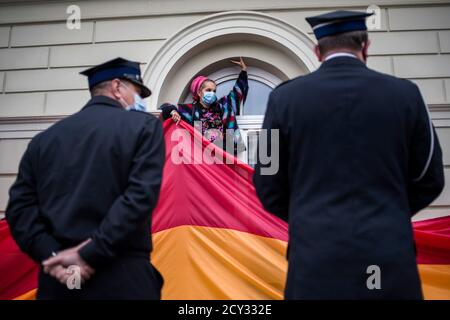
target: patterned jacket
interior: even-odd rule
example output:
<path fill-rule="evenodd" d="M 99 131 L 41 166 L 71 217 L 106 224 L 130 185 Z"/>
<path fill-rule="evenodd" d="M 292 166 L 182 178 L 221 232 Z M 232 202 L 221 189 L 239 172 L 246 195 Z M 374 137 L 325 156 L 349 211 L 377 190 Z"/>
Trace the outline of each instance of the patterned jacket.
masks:
<path fill-rule="evenodd" d="M 248 91 L 248 79 L 246 71 L 241 71 L 233 88 L 227 95 L 221 98 L 213 105 L 210 108 L 215 111 L 220 113 L 224 130 L 233 129 L 233 137 L 227 136 L 226 131 L 224 133 L 225 139 L 233 139 L 234 147 L 234 153 L 240 152 L 245 150 L 245 146 L 236 120 L 236 115 L 239 115 L 240 107 L 241 103 L 245 102 Z M 199 102 L 195 101 L 193 103 L 173 105 L 168 103 L 165 103 L 159 107 L 162 112 L 162 117 L 164 121 L 172 116 L 170 114 L 173 110 L 177 110 L 180 115 L 182 120 L 193 126 L 195 121 L 201 121 L 201 112 L 203 107 Z"/>

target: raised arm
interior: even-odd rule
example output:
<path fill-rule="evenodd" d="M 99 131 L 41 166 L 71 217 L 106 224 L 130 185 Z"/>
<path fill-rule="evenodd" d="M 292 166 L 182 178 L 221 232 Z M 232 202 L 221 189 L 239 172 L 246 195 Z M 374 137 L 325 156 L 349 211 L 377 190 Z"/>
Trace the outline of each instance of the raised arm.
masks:
<path fill-rule="evenodd" d="M 241 67 L 241 71 L 234 85 L 232 90 L 225 96 L 220 99 L 219 102 L 220 105 L 225 105 L 225 103 L 231 107 L 233 111 L 236 115 L 239 115 L 240 109 L 240 105 L 245 102 L 248 92 L 249 87 L 248 83 L 247 67 L 241 57 L 240 61 L 235 61 L 231 60 L 231 62 Z"/>

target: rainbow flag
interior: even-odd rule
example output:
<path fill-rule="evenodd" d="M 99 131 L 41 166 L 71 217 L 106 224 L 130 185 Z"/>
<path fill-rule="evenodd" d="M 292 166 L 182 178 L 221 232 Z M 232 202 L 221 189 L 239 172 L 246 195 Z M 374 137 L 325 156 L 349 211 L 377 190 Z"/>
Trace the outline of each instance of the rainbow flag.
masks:
<path fill-rule="evenodd" d="M 162 274 L 165 280 L 162 295 L 162 299 L 282 299 L 287 267 L 285 256 L 288 238 L 287 223 L 264 211 L 256 195 L 252 182 L 253 169 L 203 139 L 199 133 L 182 121 L 176 126 L 170 119 L 164 123 L 166 147 L 166 158 L 160 200 L 153 214 L 153 250 L 151 260 Z M 450 216 L 414 223 L 415 234 L 418 253 L 418 262 L 425 299 L 450 299 Z M 36 293 L 37 281 L 37 265 L 18 249 L 11 237 L 6 221 L 0 221 L 0 299 L 33 299 Z"/>
<path fill-rule="evenodd" d="M 450 216 L 432 219 L 414 223 L 414 233 L 418 253 L 417 257 L 417 261 L 422 284 L 422 287 L 425 299 L 442 300 L 440 299 L 450 300 Z"/>

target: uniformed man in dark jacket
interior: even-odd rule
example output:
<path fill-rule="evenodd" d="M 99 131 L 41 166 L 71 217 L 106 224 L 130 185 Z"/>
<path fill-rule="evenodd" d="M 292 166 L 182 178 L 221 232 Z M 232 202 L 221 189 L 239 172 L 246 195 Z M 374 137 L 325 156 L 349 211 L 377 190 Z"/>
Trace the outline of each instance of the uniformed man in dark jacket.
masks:
<path fill-rule="evenodd" d="M 366 13 L 340 11 L 307 18 L 318 40 L 316 53 L 322 63 L 319 70 L 284 83 L 274 90 L 270 96 L 262 129 L 278 129 L 279 137 L 278 141 L 279 153 L 279 171 L 275 174 L 267 175 L 272 164 L 257 163 L 254 180 L 257 193 L 266 210 L 288 221 L 289 227 L 288 271 L 285 298 L 292 299 L 421 299 L 422 295 L 416 260 L 411 217 L 432 202 L 442 191 L 444 184 L 441 148 L 423 99 L 417 86 L 411 82 L 373 71 L 366 67 L 369 43 L 365 23 Z"/>
<path fill-rule="evenodd" d="M 80 111 L 60 121 L 32 139 L 20 163 L 18 177 L 11 189 L 6 215 L 13 236 L 20 248 L 38 263 L 43 264 L 39 274 L 38 299 L 159 299 L 162 285 L 162 277 L 150 263 L 151 239 L 151 214 L 158 201 L 165 155 L 161 122 L 151 114 L 138 111 L 146 108 L 142 100 L 152 93 L 142 82 L 139 63 L 118 58 L 82 72 L 88 79 L 92 98 Z"/>

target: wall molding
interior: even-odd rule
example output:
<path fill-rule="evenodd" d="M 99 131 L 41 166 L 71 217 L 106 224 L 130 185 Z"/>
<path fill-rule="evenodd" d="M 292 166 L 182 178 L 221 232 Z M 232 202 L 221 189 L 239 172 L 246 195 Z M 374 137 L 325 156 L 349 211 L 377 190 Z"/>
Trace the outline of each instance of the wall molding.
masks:
<path fill-rule="evenodd" d="M 28 117 L 20 117 L 0 118 L 0 139 L 30 139 L 40 132 L 41 132 L 60 120 L 68 116 L 30 116 Z M 450 128 L 450 104 L 448 105 L 431 105 L 429 106 L 431 117 L 436 128 Z M 262 121 L 263 116 L 246 116 L 239 122 L 242 129 L 249 128 Z M 149 112 L 158 118 L 160 114 L 160 111 Z"/>
<path fill-rule="evenodd" d="M 138 0 L 130 0 L 102 6 L 105 0 L 91 1 L 93 0 L 75 1 L 69 0 L 49 1 L 22 0 L 18 1 L 10 1 L 0 4 L 0 24 L 38 23 L 45 22 L 65 22 L 67 17 L 66 8 L 72 4 L 80 5 L 83 21 L 117 18 L 137 18 L 163 16 L 208 14 L 232 10 L 278 11 L 291 10 L 329 10 L 347 8 L 352 9 L 362 9 L 374 3 L 372 0 L 341 0 L 337 3 L 333 0 L 305 0 L 301 1 L 293 0 L 261 1 L 262 0 L 230 1 L 219 3 L 190 0 L 188 5 L 184 5 L 185 1 L 154 0 L 150 1 Z M 398 7 L 434 6 L 448 4 L 448 0 L 378 0 L 375 4 L 383 8 Z M 25 9 L 29 9 L 28 14 Z"/>
<path fill-rule="evenodd" d="M 157 109 L 158 104 L 162 102 L 160 94 L 165 83 L 178 69 L 183 67 L 183 63 L 203 50 L 210 43 L 220 38 L 231 41 L 235 38 L 243 43 L 257 38 L 262 39 L 261 44 L 272 49 L 277 46 L 276 50 L 288 56 L 306 71 L 310 72 L 318 68 L 319 64 L 313 51 L 314 43 L 307 34 L 282 20 L 266 14 L 248 11 L 231 11 L 208 16 L 182 29 L 166 41 L 148 64 L 144 72 L 144 83 L 152 89 L 153 93 L 148 99 L 149 109 L 153 111 Z M 251 58 L 258 59 L 261 52 L 252 53 Z M 199 70 L 204 69 L 209 64 L 195 66 Z M 184 87 L 175 89 L 182 91 Z M 248 57 L 244 52 L 243 57 Z"/>

